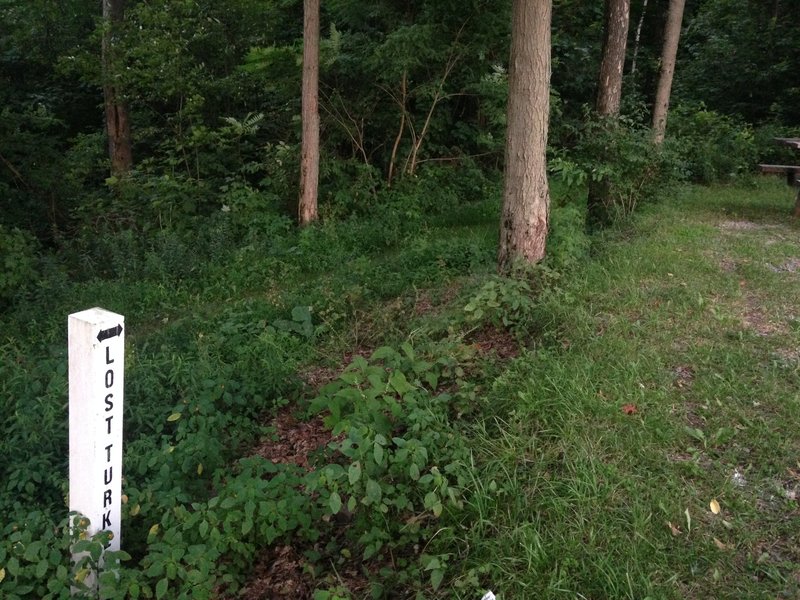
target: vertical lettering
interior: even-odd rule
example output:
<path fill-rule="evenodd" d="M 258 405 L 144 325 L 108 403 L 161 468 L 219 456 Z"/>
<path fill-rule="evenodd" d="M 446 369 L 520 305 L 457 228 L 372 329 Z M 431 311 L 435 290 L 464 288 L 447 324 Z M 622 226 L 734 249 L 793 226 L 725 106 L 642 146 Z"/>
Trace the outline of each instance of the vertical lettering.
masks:
<path fill-rule="evenodd" d="M 114 363 L 114 359 L 111 359 L 110 356 L 110 346 L 107 346 L 106 349 L 106 364 L 110 364 Z"/>
<path fill-rule="evenodd" d="M 105 406 L 106 404 L 105 412 L 108 412 L 112 410 L 114 405 L 112 401 L 110 400 L 113 398 L 113 394 L 109 393 L 105 398 Z"/>
<path fill-rule="evenodd" d="M 114 372 L 111 368 L 106 372 L 105 377 L 105 387 L 108 388 L 112 387 L 114 382 Z"/>
<path fill-rule="evenodd" d="M 110 510 L 106 512 L 105 512 L 102 517 L 102 524 L 101 529 L 104 530 L 111 528 Z"/>
<path fill-rule="evenodd" d="M 109 485 L 112 481 L 113 477 L 113 465 L 108 467 L 108 468 L 104 470 L 104 483 L 105 485 Z"/>
<path fill-rule="evenodd" d="M 107 462 L 109 462 L 111 461 L 110 456 L 110 450 L 113 446 L 113 444 L 109 444 L 109 445 L 105 447 L 107 454 Z"/>
<path fill-rule="evenodd" d="M 107 433 L 110 434 L 111 434 L 111 421 L 113 418 L 113 414 L 105 419 L 107 423 Z"/>
<path fill-rule="evenodd" d="M 103 506 L 104 510 L 108 505 L 112 504 L 112 500 L 111 497 L 112 491 L 111 489 L 107 489 L 104 493 Z"/>

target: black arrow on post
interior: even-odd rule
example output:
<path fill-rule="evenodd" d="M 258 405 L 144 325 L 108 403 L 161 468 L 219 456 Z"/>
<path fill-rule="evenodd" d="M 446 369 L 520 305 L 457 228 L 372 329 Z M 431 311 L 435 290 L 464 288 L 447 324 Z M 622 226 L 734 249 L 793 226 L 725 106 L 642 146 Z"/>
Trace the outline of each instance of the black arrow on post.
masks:
<path fill-rule="evenodd" d="M 101 330 L 98 334 L 97 339 L 99 343 L 107 339 L 118 336 L 122 333 L 123 328 L 120 323 L 116 326 L 105 330 Z"/>

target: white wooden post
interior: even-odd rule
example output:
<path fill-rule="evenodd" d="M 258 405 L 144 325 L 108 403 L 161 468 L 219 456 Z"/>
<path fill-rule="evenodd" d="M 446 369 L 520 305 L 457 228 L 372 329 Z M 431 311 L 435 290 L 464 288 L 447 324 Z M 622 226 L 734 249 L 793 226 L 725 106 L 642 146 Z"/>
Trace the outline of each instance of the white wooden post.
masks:
<path fill-rule="evenodd" d="M 100 531 L 111 531 L 113 535 L 108 549 L 120 550 L 121 534 L 122 426 L 123 414 L 124 348 L 124 316 L 99 308 L 93 308 L 69 315 L 68 325 L 69 365 L 69 509 L 83 514 L 90 520 L 89 533 L 93 535 Z"/>

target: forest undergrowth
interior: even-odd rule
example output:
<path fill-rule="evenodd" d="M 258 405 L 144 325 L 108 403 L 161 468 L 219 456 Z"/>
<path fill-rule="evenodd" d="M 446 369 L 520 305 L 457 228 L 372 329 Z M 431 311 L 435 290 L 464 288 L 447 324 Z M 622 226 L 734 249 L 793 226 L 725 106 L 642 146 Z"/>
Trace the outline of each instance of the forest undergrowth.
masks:
<path fill-rule="evenodd" d="M 1 452 L 0 594 L 4 598 L 66 598 L 98 568 L 103 538 L 83 538 L 84 562 L 70 566 L 66 505 L 66 315 L 96 304 L 127 316 L 123 537 L 120 569 L 101 573 L 102 598 L 479 598 L 490 589 L 500 598 L 792 598 L 800 594 L 800 507 L 800 403 L 796 392 L 800 377 L 800 232 L 790 218 L 790 192 L 775 181 L 746 187 L 677 187 L 661 203 L 643 206 L 635 218 L 589 240 L 583 233 L 579 199 L 556 189 L 549 261 L 514 280 L 494 275 L 498 195 L 434 214 L 394 212 L 295 231 L 277 215 L 244 232 L 223 213 L 196 240 L 167 233 L 143 241 L 121 232 L 76 250 L 69 275 L 44 258 L 36 285 L 4 314 L 0 344 Z"/>

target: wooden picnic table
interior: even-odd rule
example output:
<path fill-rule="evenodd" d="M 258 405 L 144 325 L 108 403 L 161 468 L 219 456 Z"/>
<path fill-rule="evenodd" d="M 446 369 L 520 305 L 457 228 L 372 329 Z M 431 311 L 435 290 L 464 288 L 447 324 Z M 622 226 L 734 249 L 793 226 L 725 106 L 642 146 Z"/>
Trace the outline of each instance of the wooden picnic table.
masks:
<path fill-rule="evenodd" d="M 774 138 L 776 143 L 788 146 L 798 150 L 800 150 L 800 138 Z"/>
<path fill-rule="evenodd" d="M 800 218 L 800 165 L 782 165 L 760 164 L 758 166 L 761 173 L 770 174 L 781 174 L 785 176 L 789 186 L 798 186 L 798 190 L 793 213 L 794 217 Z M 800 150 L 800 138 L 773 138 L 776 143 Z"/>

